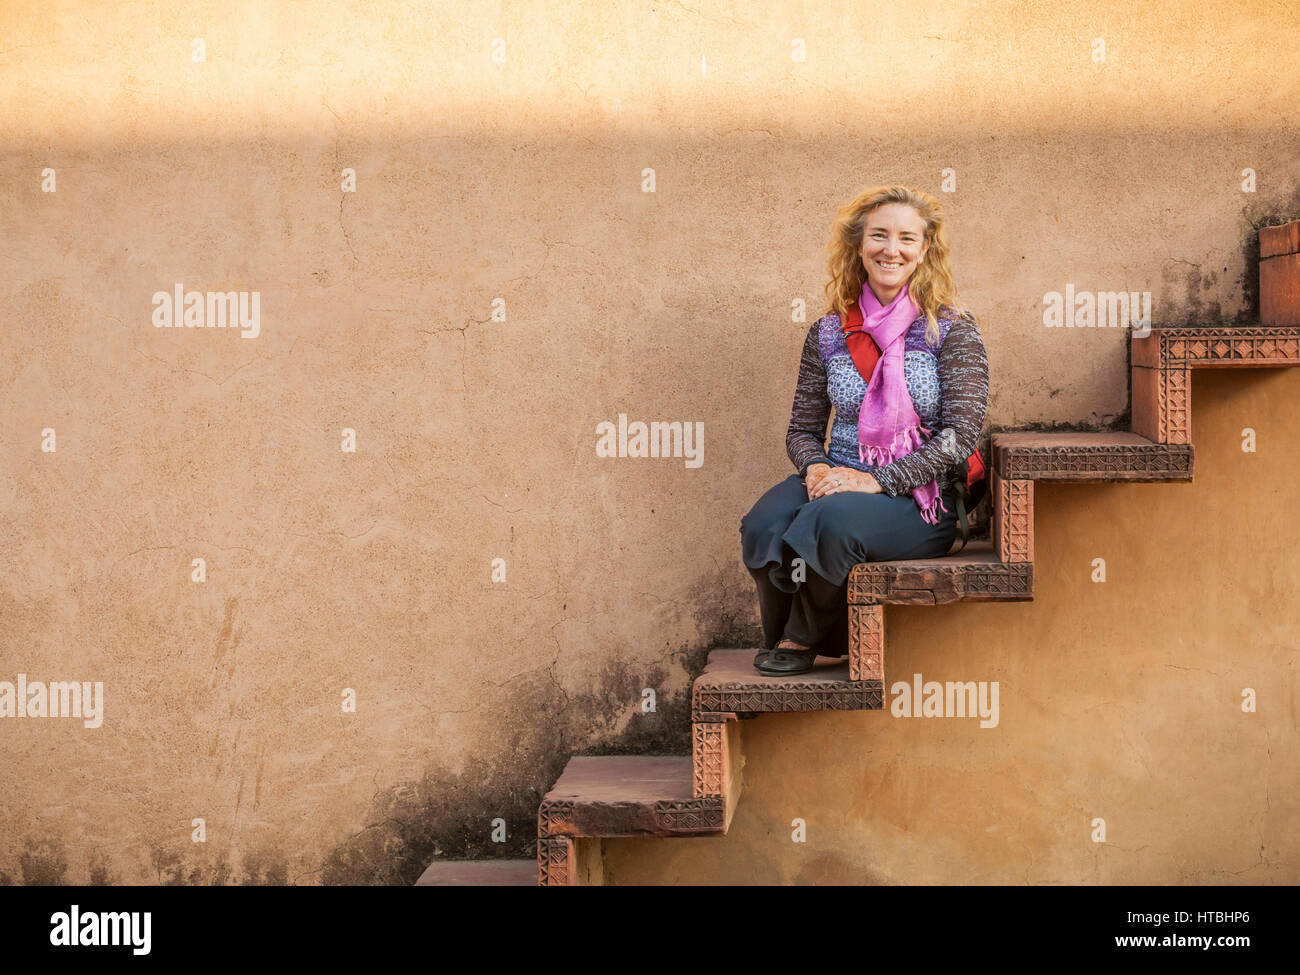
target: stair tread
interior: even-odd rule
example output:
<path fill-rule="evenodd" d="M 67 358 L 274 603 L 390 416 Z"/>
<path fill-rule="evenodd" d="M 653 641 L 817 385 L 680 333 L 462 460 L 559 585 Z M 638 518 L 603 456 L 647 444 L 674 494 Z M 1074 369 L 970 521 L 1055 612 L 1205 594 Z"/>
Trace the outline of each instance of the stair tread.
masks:
<path fill-rule="evenodd" d="M 861 567 L 864 571 L 879 568 L 923 568 L 935 566 L 953 567 L 958 566 L 969 566 L 979 568 L 1001 564 L 996 551 L 988 538 L 970 539 L 961 551 L 939 557 L 856 563 L 854 571 Z"/>
<path fill-rule="evenodd" d="M 971 539 L 961 551 L 943 556 L 932 558 L 860 563 L 866 565 L 908 566 L 934 564 L 983 566 L 990 563 L 1001 564 L 990 539 Z"/>
<path fill-rule="evenodd" d="M 662 800 L 691 799 L 693 795 L 693 766 L 691 756 L 649 756 L 645 755 L 585 756 L 572 756 L 554 787 L 546 795 L 545 799 L 597 803 L 652 802 Z"/>
<path fill-rule="evenodd" d="M 1048 449 L 1056 447 L 1094 447 L 1131 446 L 1164 447 L 1147 438 L 1133 432 L 1097 431 L 1030 432 L 1008 431 L 991 434 L 993 444 L 1024 449 Z"/>
<path fill-rule="evenodd" d="M 1027 432 L 1008 431 L 992 434 L 991 441 L 993 467 L 1000 477 L 1009 480 L 1050 480 L 1084 482 L 1171 481 L 1192 479 L 1193 449 L 1191 444 L 1159 443 L 1134 432 Z"/>
<path fill-rule="evenodd" d="M 770 676 L 759 673 L 753 666 L 753 658 L 759 648 L 735 648 L 710 651 L 705 669 L 695 682 L 696 687 L 724 687 L 739 684 L 756 687 L 807 684 L 810 689 L 837 688 L 849 682 L 847 658 L 830 658 L 819 656 L 812 672 L 794 676 Z"/>
<path fill-rule="evenodd" d="M 535 858 L 525 859 L 460 860 L 436 860 L 425 870 L 417 881 L 415 886 L 538 886 L 538 865 Z"/>
<path fill-rule="evenodd" d="M 793 676 L 767 676 L 754 669 L 753 660 L 758 648 L 711 650 L 704 672 L 694 682 L 692 694 L 693 716 L 696 721 L 707 720 L 710 714 L 729 713 L 744 717 L 764 713 L 808 712 L 826 710 L 880 710 L 883 706 L 883 688 L 880 680 L 850 681 L 848 658 L 817 657 L 812 672 Z"/>
<path fill-rule="evenodd" d="M 1155 328 L 1145 337 L 1133 336 L 1131 348 L 1131 364 L 1135 369 L 1249 367 L 1292 367 L 1300 365 L 1300 324 L 1260 324 L 1224 326 L 1219 325 Z"/>
<path fill-rule="evenodd" d="M 656 835 L 704 835 L 725 833 L 726 816 L 725 801 L 720 797 L 695 798 L 692 756 L 623 755 L 619 756 L 572 756 L 554 787 L 546 794 L 539 809 L 539 838 L 559 836 L 582 837 L 618 837 Z"/>

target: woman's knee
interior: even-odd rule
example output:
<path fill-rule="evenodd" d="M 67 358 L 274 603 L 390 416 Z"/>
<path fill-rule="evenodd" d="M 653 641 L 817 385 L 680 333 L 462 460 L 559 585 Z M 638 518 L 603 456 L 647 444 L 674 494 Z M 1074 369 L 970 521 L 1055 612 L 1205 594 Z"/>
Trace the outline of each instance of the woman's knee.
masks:
<path fill-rule="evenodd" d="M 828 561 L 849 564 L 879 560 L 892 545 L 898 531 L 899 512 L 889 496 L 864 494 L 858 491 L 824 496 L 806 505 L 795 518 L 791 528 L 797 533 L 817 538 L 818 549 Z"/>
<path fill-rule="evenodd" d="M 783 532 L 807 500 L 806 493 L 801 498 L 794 496 L 788 479 L 764 493 L 741 519 L 740 530 L 742 534 L 760 534 L 776 530 Z"/>

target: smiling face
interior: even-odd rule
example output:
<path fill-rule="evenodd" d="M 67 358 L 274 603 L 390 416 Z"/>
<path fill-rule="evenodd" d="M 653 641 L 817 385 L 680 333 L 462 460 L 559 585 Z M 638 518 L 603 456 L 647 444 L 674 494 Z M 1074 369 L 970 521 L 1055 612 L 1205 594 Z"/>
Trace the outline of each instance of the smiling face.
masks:
<path fill-rule="evenodd" d="M 928 248 L 928 243 L 925 239 L 926 220 L 914 209 L 903 202 L 880 205 L 865 217 L 865 229 L 861 253 L 869 284 L 877 299 L 884 305 L 892 301 L 920 264 Z"/>

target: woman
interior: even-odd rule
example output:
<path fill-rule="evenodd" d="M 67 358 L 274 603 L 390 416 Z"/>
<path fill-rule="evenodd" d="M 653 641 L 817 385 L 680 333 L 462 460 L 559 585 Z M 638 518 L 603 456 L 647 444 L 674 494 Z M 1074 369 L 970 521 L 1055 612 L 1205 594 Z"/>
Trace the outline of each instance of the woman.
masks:
<path fill-rule="evenodd" d="M 957 305 L 941 204 L 927 193 L 896 185 L 868 190 L 839 210 L 832 229 L 827 293 L 831 309 L 810 328 L 803 347 L 786 448 L 797 472 L 765 493 L 741 521 L 743 559 L 757 585 L 765 640 L 754 662 L 761 674 L 792 675 L 811 671 L 815 657 L 847 654 L 847 577 L 854 563 L 937 557 L 947 553 L 957 531 L 950 476 L 974 450 L 984 422 L 988 387 L 987 359 L 975 318 Z M 832 405 L 836 411 L 828 448 L 824 442 Z"/>

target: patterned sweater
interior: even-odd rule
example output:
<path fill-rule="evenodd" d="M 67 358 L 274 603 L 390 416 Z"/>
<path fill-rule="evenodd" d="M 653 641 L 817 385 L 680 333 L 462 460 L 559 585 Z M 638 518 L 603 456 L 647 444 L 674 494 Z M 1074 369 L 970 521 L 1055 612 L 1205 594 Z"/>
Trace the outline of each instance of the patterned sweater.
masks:
<path fill-rule="evenodd" d="M 882 467 L 861 464 L 858 451 L 858 418 L 866 386 L 851 358 L 838 316 L 831 312 L 812 325 L 804 343 L 786 443 L 788 455 L 802 477 L 811 463 L 825 463 L 870 472 L 889 496 L 898 496 L 937 478 L 946 497 L 952 468 L 973 453 L 984 423 L 988 392 L 988 362 L 978 326 L 972 317 L 938 318 L 940 346 L 934 349 L 925 344 L 926 317 L 922 313 L 905 334 L 904 374 L 921 425 L 935 431 L 919 449 Z M 827 447 L 826 432 L 832 406 L 836 410 Z"/>

